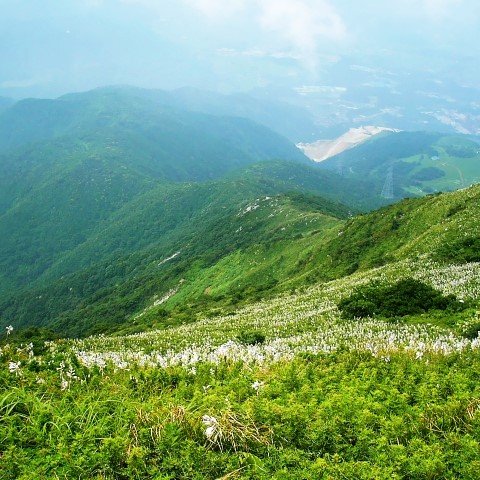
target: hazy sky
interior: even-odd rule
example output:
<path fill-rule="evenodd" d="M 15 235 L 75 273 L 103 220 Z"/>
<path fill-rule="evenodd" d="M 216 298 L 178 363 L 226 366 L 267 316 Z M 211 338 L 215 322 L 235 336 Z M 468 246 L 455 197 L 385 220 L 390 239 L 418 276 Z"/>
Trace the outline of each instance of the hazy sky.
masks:
<path fill-rule="evenodd" d="M 269 85 L 296 85 L 323 84 L 325 71 L 333 64 L 347 58 L 349 62 L 371 67 L 381 60 L 381 67 L 396 69 L 437 68 L 465 68 L 465 76 L 480 62 L 480 3 L 476 0 L 326 0 L 0 0 L 0 96 L 57 96 L 67 92 L 84 90 L 103 85 L 126 84 L 169 89 L 184 86 L 194 86 L 224 91 L 244 90 Z"/>

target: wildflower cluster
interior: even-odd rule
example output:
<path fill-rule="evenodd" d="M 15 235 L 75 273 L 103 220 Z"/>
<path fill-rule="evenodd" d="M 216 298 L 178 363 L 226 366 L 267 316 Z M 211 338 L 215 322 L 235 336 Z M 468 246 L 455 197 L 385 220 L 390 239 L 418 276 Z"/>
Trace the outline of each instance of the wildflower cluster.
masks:
<path fill-rule="evenodd" d="M 370 352 L 375 356 L 387 355 L 396 351 L 410 352 L 415 359 L 424 358 L 425 354 L 444 355 L 479 347 L 479 339 L 458 337 L 453 333 L 428 324 L 416 325 L 395 324 L 368 318 L 355 322 L 347 322 L 341 319 L 335 304 L 358 286 L 374 280 L 389 284 L 411 275 L 447 294 L 453 293 L 463 300 L 477 300 L 480 281 L 480 264 L 476 263 L 459 266 L 440 266 L 429 261 L 401 261 L 393 266 L 382 267 L 344 279 L 314 286 L 303 293 L 283 296 L 248 306 L 232 316 L 222 316 L 201 320 L 196 323 L 162 331 L 147 332 L 124 337 L 97 337 L 76 341 L 71 344 L 82 366 L 104 369 L 110 364 L 114 370 L 122 370 L 136 366 L 162 368 L 177 366 L 188 368 L 203 362 L 218 364 L 223 361 L 241 361 L 248 365 L 267 365 L 273 362 L 289 360 L 302 353 L 327 354 L 343 348 Z M 238 333 L 244 331 L 262 331 L 265 337 L 263 342 L 249 344 L 240 340 Z"/>
<path fill-rule="evenodd" d="M 249 444 L 260 444 L 267 445 L 271 443 L 271 429 L 264 426 L 258 426 L 249 418 L 244 415 L 240 416 L 231 410 L 228 409 L 219 416 L 203 415 L 202 421 L 206 428 L 204 433 L 208 440 L 209 444 L 212 448 L 217 448 L 222 451 L 227 447 L 231 448 L 236 451 L 240 449 L 248 449 Z"/>
<path fill-rule="evenodd" d="M 409 260 L 353 275 L 349 278 L 316 285 L 301 293 L 286 295 L 249 305 L 232 315 L 209 318 L 175 328 L 120 337 L 97 336 L 79 340 L 64 341 L 61 345 L 65 361 L 56 360 L 60 388 L 64 390 L 80 379 L 70 359 L 72 355 L 78 365 L 87 370 L 95 369 L 101 373 L 127 371 L 139 368 L 167 368 L 180 366 L 194 373 L 197 364 L 204 363 L 218 365 L 223 362 L 241 362 L 245 365 L 255 366 L 290 360 L 301 354 L 329 354 L 343 349 L 370 352 L 374 357 L 385 358 L 395 352 L 405 352 L 418 360 L 433 355 L 446 355 L 480 347 L 480 340 L 477 336 L 459 335 L 429 324 L 413 325 L 389 323 L 378 319 L 366 318 L 353 322 L 343 321 L 336 306 L 337 302 L 348 295 L 357 287 L 375 280 L 388 285 L 410 275 L 447 294 L 453 293 L 463 300 L 476 300 L 479 294 L 480 282 L 480 263 L 471 263 L 462 265 L 441 266 L 425 259 L 414 261 Z M 9 371 L 18 376 L 22 376 L 22 367 L 29 362 L 32 352 L 27 345 L 19 352 L 18 359 L 10 358 Z M 262 332 L 262 342 L 244 342 L 238 332 Z M 52 356 L 58 355 L 58 342 L 50 342 L 47 346 Z M 260 383 L 252 388 L 258 391 Z"/>

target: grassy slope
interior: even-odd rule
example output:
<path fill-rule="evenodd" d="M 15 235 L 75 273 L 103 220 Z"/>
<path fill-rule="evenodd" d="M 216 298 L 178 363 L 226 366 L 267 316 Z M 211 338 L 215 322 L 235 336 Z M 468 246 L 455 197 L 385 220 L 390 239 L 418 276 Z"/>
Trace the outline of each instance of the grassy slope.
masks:
<path fill-rule="evenodd" d="M 463 323 L 480 320 L 473 309 L 457 315 L 442 311 L 442 328 L 426 322 L 439 323 L 438 314 L 396 323 L 368 318 L 350 322 L 341 319 L 335 305 L 358 285 L 375 280 L 387 283 L 411 275 L 467 302 L 477 302 L 480 283 L 480 263 L 457 266 L 433 264 L 424 258 L 416 261 L 404 260 L 256 303 L 228 314 L 204 318 L 190 325 L 128 336 L 100 337 L 55 343 L 32 355 L 29 345 L 5 347 L 0 351 L 1 467 L 6 479 L 59 475 L 126 479 L 152 476 L 190 479 L 231 477 L 249 479 L 348 478 L 476 478 L 478 470 L 480 397 L 478 340 L 468 340 L 459 336 Z M 244 331 L 262 332 L 265 341 L 254 345 L 239 341 Z M 213 434 L 206 429 L 214 423 Z"/>
<path fill-rule="evenodd" d="M 463 237 L 478 237 L 480 233 L 477 219 L 479 214 L 480 187 L 476 185 L 470 188 L 444 195 L 432 195 L 422 199 L 408 199 L 372 213 L 356 217 L 348 222 L 340 237 L 332 242 L 330 254 L 334 264 L 344 268 L 348 264 L 356 268 L 363 268 L 385 264 L 391 261 L 413 256 L 432 255 L 444 245 Z"/>
<path fill-rule="evenodd" d="M 252 246 L 243 256 L 251 256 L 259 241 L 255 229 L 268 231 L 274 223 L 271 218 L 265 219 L 265 225 L 256 225 L 248 235 L 228 228 L 237 222 L 236 215 L 241 206 L 260 197 L 275 195 L 280 192 L 303 191 L 359 205 L 364 209 L 378 205 L 382 200 L 370 194 L 370 186 L 344 179 L 330 172 L 323 172 L 297 162 L 267 162 L 257 163 L 235 172 L 225 179 L 213 182 L 164 183 L 139 172 L 135 165 L 114 166 L 118 159 L 114 151 L 102 156 L 87 149 L 91 158 L 79 160 L 73 152 L 64 164 L 53 164 L 59 170 L 0 217 L 0 229 L 4 235 L 1 260 L 4 266 L 1 276 L 4 292 L 25 284 L 25 289 L 2 301 L 2 323 L 33 324 L 48 324 L 61 313 L 90 304 L 87 319 L 77 323 L 83 311 L 78 311 L 75 318 L 56 322 L 57 328 L 64 333 L 78 334 L 90 332 L 96 322 L 111 328 L 111 315 L 115 316 L 115 324 L 123 322 L 154 294 L 160 294 L 174 287 L 185 274 L 192 278 L 191 268 L 207 268 L 236 249 Z M 294 268 L 297 247 L 281 245 L 278 231 L 275 236 L 277 245 L 268 248 L 269 264 L 273 265 L 287 251 L 288 260 L 275 268 L 279 273 L 271 274 L 272 268 L 260 267 L 255 275 L 249 274 L 246 262 L 238 274 L 242 278 L 234 289 L 232 281 L 218 290 L 219 295 L 237 293 L 243 298 L 249 284 L 257 282 L 259 290 L 265 290 L 278 282 L 283 283 Z M 181 249 L 180 264 L 159 273 L 155 264 Z M 309 199 L 305 209 L 327 208 L 326 213 L 336 215 L 331 206 L 320 199 Z M 292 218 L 306 216 L 303 208 L 292 212 Z M 295 234 L 302 235 L 314 230 L 307 225 Z M 25 171 L 36 162 L 32 160 L 21 167 Z M 347 210 L 339 206 L 339 216 L 346 216 Z M 42 170 L 38 162 L 38 177 L 42 178 Z M 258 281 L 264 273 L 269 279 Z"/>
<path fill-rule="evenodd" d="M 193 304 L 200 299 L 221 299 L 226 291 L 237 301 L 258 295 L 265 290 L 279 291 L 297 288 L 318 280 L 327 281 L 333 278 L 338 278 L 358 270 L 364 271 L 370 268 L 408 259 L 423 258 L 439 259 L 447 262 L 456 260 L 459 239 L 478 239 L 480 235 L 477 219 L 479 214 L 480 186 L 473 187 L 446 195 L 436 195 L 421 199 L 410 199 L 374 212 L 354 217 L 345 222 L 330 222 L 318 219 L 299 235 L 295 235 L 294 222 L 286 222 L 281 233 L 286 237 L 277 243 L 272 236 L 272 242 L 261 242 L 226 256 L 217 264 L 208 267 L 196 268 L 181 285 L 177 293 L 159 307 L 152 307 L 144 317 L 149 321 L 139 328 L 161 324 L 162 320 L 158 313 L 180 305 Z M 258 215 L 270 215 L 274 212 L 269 202 L 259 202 Z M 480 260 L 480 251 L 474 250 L 469 258 Z M 308 215 L 297 217 L 297 223 L 307 222 Z M 240 270 L 242 275 L 236 290 L 234 282 Z M 280 214 L 287 220 L 289 211 Z M 293 233 L 289 240 L 288 231 Z M 322 226 L 316 227 L 319 220 Z"/>
<path fill-rule="evenodd" d="M 186 245 L 179 243 L 164 251 L 149 249 L 64 279 L 42 290 L 16 298 L 4 307 L 4 324 L 15 319 L 21 325 L 23 316 L 14 317 L 12 312 L 27 312 L 24 322 L 45 318 L 60 331 L 80 335 L 95 331 L 139 331 L 143 329 L 193 321 L 201 311 L 232 311 L 240 304 L 273 293 L 303 287 L 315 281 L 324 281 L 409 258 L 429 258 L 455 262 L 459 239 L 479 238 L 477 221 L 480 187 L 476 186 L 462 191 L 410 200 L 347 220 L 340 220 L 324 213 L 326 204 L 315 207 L 316 198 L 291 195 L 259 199 L 249 204 L 244 204 L 228 215 L 219 216 Z M 480 259 L 480 252 L 474 251 L 472 259 Z M 175 258 L 162 262 L 176 252 L 180 252 Z M 107 287 L 102 289 L 95 288 L 96 282 Z"/>
<path fill-rule="evenodd" d="M 265 192 L 261 201 L 253 199 L 251 207 L 257 203 L 268 203 L 268 209 L 253 209 L 249 212 L 243 195 L 249 190 L 234 187 L 237 183 L 229 183 L 233 190 L 226 189 L 224 184 L 183 186 L 183 192 L 172 187 L 153 203 L 140 202 L 148 214 L 144 215 L 141 209 L 129 211 L 135 214 L 120 223 L 114 222 L 104 237 L 96 238 L 92 244 L 92 252 L 101 245 L 110 255 L 88 268 L 9 298 L 3 302 L 3 323 L 15 320 L 16 324 L 47 324 L 60 315 L 56 323 L 59 331 L 78 335 L 88 333 L 97 323 L 105 326 L 122 323 L 155 294 L 160 295 L 176 286 L 182 278 L 197 278 L 197 275 L 209 276 L 205 273 L 220 266 L 214 266 L 232 253 L 243 254 L 245 248 L 248 256 L 257 249 L 267 248 L 280 257 L 298 238 L 316 229 L 317 233 L 327 230 L 340 221 L 335 216 L 345 217 L 349 211 L 341 205 L 311 196 L 306 197 L 298 194 L 280 195 L 265 200 Z M 290 273 L 286 268 L 274 267 L 279 271 L 275 277 L 260 279 L 253 276 L 248 263 L 241 263 L 239 273 L 240 279 L 233 281 L 232 277 L 214 293 L 243 291 L 252 281 L 258 290 L 272 286 L 272 281 L 282 280 Z M 267 264 L 263 260 L 258 268 L 258 277 L 267 271 Z M 84 251 L 74 255 L 70 263 L 89 253 Z M 190 301 L 198 302 L 198 287 Z M 135 237 L 132 241 L 134 247 L 120 243 Z M 178 256 L 170 261 L 162 262 L 178 251 Z M 261 193 L 254 183 L 250 185 L 255 193 Z M 196 201 L 194 204 L 185 193 L 185 189 Z M 293 263 L 294 252 L 287 254 Z M 137 231 L 144 232 L 139 241 Z M 175 201 L 172 192 L 178 195 L 178 201 Z M 114 234 L 118 230 L 122 234 L 118 237 Z M 195 281 L 201 285 L 200 276 Z"/>
<path fill-rule="evenodd" d="M 322 236 L 327 253 L 335 246 L 346 253 L 378 232 L 377 238 L 357 254 L 358 271 L 350 275 L 338 274 L 350 264 L 340 256 L 324 265 L 309 256 L 310 265 L 340 279 L 315 283 L 240 307 L 214 311 L 209 304 L 190 319 L 196 322 L 125 336 L 100 336 L 77 340 L 62 340 L 45 345 L 35 337 L 16 337 L 15 329 L 0 347 L 0 466 L 5 479 L 47 478 L 53 476 L 117 479 L 156 477 L 192 479 L 213 478 L 263 479 L 357 478 L 361 479 L 446 478 L 477 479 L 480 466 L 480 338 L 461 333 L 479 327 L 480 262 L 452 264 L 457 251 L 443 248 L 463 238 L 478 237 L 479 185 L 461 191 L 411 200 L 342 222 L 337 219 L 330 234 Z M 467 310 L 430 312 L 390 322 L 376 317 L 349 321 L 342 319 L 336 305 L 359 286 L 376 281 L 388 286 L 405 277 L 413 277 L 446 294 L 453 294 L 468 306 Z M 296 252 L 317 235 L 303 236 L 311 228 L 332 227 L 332 219 L 312 207 L 320 200 L 295 194 L 259 199 L 244 205 L 230 218 L 232 231 L 240 226 L 272 238 L 272 255 L 277 241 Z M 141 325 L 144 317 L 157 318 L 159 328 L 168 325 L 169 318 L 151 308 L 125 323 L 124 330 Z M 237 249 L 215 274 L 234 274 L 246 253 Z M 214 263 L 209 274 L 198 270 L 178 292 L 190 288 L 216 272 Z M 386 264 L 370 269 L 370 263 L 388 248 L 391 254 Z M 322 209 L 340 207 L 325 203 Z M 440 250 L 442 263 L 434 262 Z"/>

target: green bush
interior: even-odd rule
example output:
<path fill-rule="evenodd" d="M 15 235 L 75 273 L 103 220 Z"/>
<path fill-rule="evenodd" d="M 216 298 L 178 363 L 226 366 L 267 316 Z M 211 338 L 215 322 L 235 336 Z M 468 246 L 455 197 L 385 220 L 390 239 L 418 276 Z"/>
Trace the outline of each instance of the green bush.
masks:
<path fill-rule="evenodd" d="M 250 345 L 263 344 L 265 340 L 265 336 L 262 332 L 255 330 L 251 330 L 249 331 L 242 331 L 236 338 L 240 343 L 246 345 Z"/>
<path fill-rule="evenodd" d="M 459 263 L 475 262 L 480 261 L 480 237 L 472 237 L 471 236 L 449 243 L 442 244 L 442 246 L 438 248 L 435 254 L 435 258 L 438 260 Z"/>
<path fill-rule="evenodd" d="M 414 278 L 404 278 L 393 285 L 383 286 L 376 281 L 357 288 L 350 296 L 341 300 L 337 306 L 341 312 L 343 317 L 351 319 L 359 317 L 380 316 L 388 318 L 401 317 L 408 315 L 420 314 L 432 310 L 444 310 L 448 309 L 461 310 L 462 304 L 452 295 L 444 296 L 442 293 Z"/>
<path fill-rule="evenodd" d="M 61 337 L 58 333 L 46 328 L 31 326 L 32 327 L 22 328 L 17 330 L 13 330 L 11 334 L 4 333 L 0 337 L 0 347 L 6 344 L 13 345 L 17 347 L 21 347 L 30 344 L 32 345 L 34 353 L 38 355 L 44 353 L 46 349 L 45 341 L 46 342 L 60 339 Z"/>

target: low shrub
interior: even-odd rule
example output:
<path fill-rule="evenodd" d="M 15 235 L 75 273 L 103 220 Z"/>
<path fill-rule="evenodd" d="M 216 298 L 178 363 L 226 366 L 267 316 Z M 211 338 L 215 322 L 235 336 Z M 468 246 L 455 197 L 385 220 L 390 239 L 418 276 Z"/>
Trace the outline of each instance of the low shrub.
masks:
<path fill-rule="evenodd" d="M 474 237 L 471 236 L 448 243 L 442 244 L 435 253 L 435 260 L 459 263 L 475 262 L 480 261 L 480 237 Z"/>
<path fill-rule="evenodd" d="M 480 333 L 480 317 L 477 311 L 477 314 L 472 318 L 464 322 L 460 326 L 460 332 L 463 337 L 471 339 L 474 339 L 478 337 Z"/>
<path fill-rule="evenodd" d="M 337 305 L 344 318 L 352 319 L 357 317 L 378 316 L 388 318 L 419 314 L 432 310 L 460 310 L 463 306 L 454 295 L 444 296 L 441 292 L 426 284 L 413 278 L 405 278 L 392 285 L 385 286 L 375 282 L 359 287 L 348 297 L 344 298 Z"/>
<path fill-rule="evenodd" d="M 250 345 L 263 344 L 265 340 L 265 335 L 261 332 L 257 330 L 250 330 L 248 331 L 242 331 L 236 338 L 240 343 L 246 345 Z"/>

